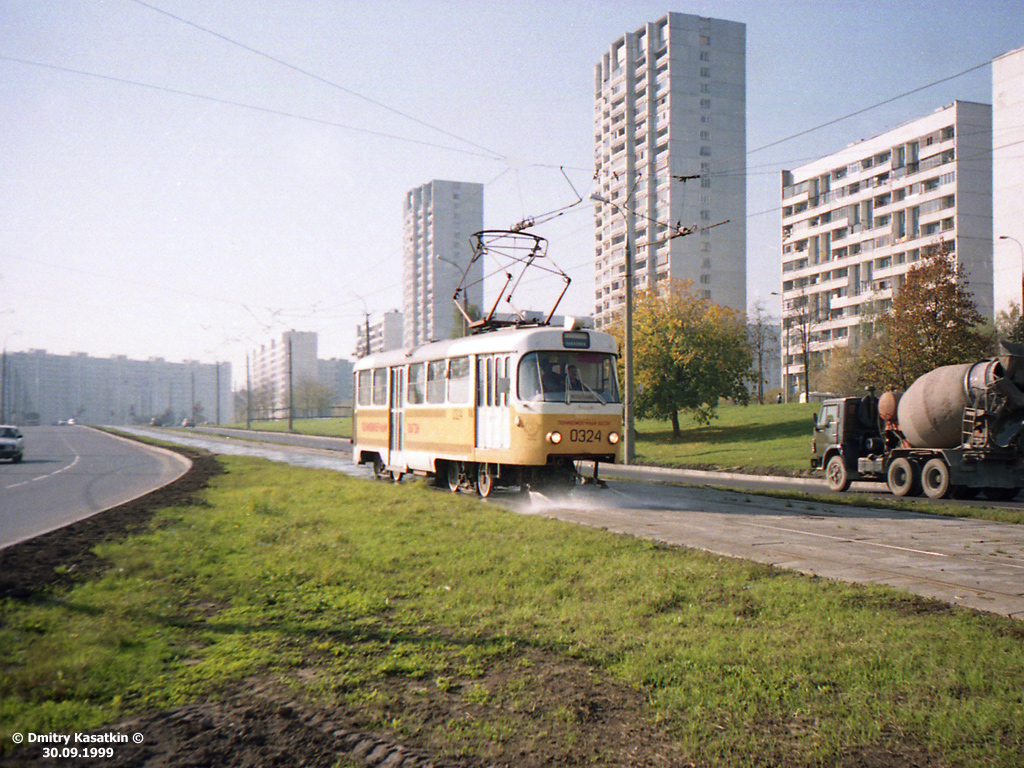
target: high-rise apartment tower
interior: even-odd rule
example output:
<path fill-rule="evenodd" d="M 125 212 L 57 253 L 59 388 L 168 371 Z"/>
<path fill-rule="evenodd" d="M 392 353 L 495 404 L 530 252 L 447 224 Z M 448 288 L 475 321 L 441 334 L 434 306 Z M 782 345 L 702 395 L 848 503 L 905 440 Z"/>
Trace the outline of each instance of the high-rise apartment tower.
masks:
<path fill-rule="evenodd" d="M 1024 279 L 1024 146 L 1024 46 L 996 58 L 992 66 L 993 88 L 992 139 L 994 266 L 994 308 L 996 312 L 1009 310 L 1012 304 L 1021 305 Z"/>
<path fill-rule="evenodd" d="M 618 39 L 595 67 L 595 173 L 598 202 L 596 209 L 595 324 L 599 328 L 611 322 L 624 300 L 626 245 L 632 248 L 635 286 L 643 289 L 662 279 L 691 279 L 694 289 L 711 300 L 739 311 L 746 311 L 746 237 L 745 24 L 672 13 Z M 685 228 L 693 233 L 674 237 Z"/>
<path fill-rule="evenodd" d="M 404 245 L 403 306 L 405 347 L 414 346 L 434 340 L 442 340 L 463 334 L 463 320 L 453 302 L 454 292 L 472 256 L 471 235 L 483 229 L 483 184 L 434 180 L 407 193 L 404 205 L 403 241 Z M 474 283 L 459 301 L 469 308 L 479 310 L 483 302 L 483 260 L 475 264 L 466 284 Z"/>

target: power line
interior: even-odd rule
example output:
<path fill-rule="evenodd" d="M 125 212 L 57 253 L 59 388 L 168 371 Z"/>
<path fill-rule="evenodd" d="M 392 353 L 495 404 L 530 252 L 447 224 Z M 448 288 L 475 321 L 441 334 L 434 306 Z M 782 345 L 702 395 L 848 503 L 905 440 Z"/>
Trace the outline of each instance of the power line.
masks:
<path fill-rule="evenodd" d="M 188 97 L 279 116 L 291 118 L 370 135 L 488 159 L 498 161 L 502 159 L 492 155 L 387 133 L 285 111 L 222 98 L 144 82 L 41 62 L 0 54 L 0 59 L 24 65 L 78 75 Z"/>
<path fill-rule="evenodd" d="M 935 86 L 958 78 L 991 64 L 991 59 L 982 63 L 971 67 L 958 73 L 910 90 L 834 119 L 748 151 L 748 155 L 767 149 L 830 126 L 906 97 Z"/>
<path fill-rule="evenodd" d="M 487 153 L 495 160 L 504 160 L 501 154 L 479 144 L 381 102 L 298 66 L 187 19 L 176 15 L 142 0 L 132 0 L 138 4 L 179 22 L 185 24 L 228 43 L 294 71 L 406 119 Z"/>

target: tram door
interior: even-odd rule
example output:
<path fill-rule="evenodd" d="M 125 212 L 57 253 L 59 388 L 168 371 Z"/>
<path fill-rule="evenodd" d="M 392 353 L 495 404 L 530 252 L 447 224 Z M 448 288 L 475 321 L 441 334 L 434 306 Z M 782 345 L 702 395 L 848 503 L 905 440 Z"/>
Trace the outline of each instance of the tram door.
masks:
<path fill-rule="evenodd" d="M 510 383 L 510 355 L 482 355 L 477 357 L 476 438 L 476 448 L 505 449 L 510 447 L 511 432 L 509 403 Z"/>
<path fill-rule="evenodd" d="M 391 367 L 390 372 L 389 425 L 389 459 L 387 463 L 390 464 L 395 460 L 394 453 L 402 450 L 403 444 L 403 409 L 405 393 L 405 374 L 404 367 Z"/>

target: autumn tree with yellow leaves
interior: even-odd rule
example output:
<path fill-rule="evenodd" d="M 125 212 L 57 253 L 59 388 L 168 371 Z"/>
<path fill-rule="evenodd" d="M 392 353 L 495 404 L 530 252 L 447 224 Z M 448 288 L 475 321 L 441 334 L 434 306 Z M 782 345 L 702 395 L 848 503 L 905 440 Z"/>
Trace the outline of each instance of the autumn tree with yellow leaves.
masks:
<path fill-rule="evenodd" d="M 658 291 L 648 289 L 637 293 L 633 313 L 633 367 L 637 393 L 633 409 L 639 418 L 670 419 L 674 437 L 680 437 L 679 412 L 689 413 L 698 423 L 707 424 L 715 415 L 720 399 L 725 398 L 746 404 L 749 400 L 748 384 L 752 379 L 752 355 L 746 336 L 745 319 L 742 314 L 701 297 L 694 292 L 690 280 L 658 284 Z M 621 351 L 623 338 L 623 320 L 621 316 L 609 330 L 618 339 Z"/>
<path fill-rule="evenodd" d="M 907 274 L 902 286 L 897 290 L 890 306 L 877 323 L 878 333 L 866 348 L 863 377 L 877 387 L 905 390 L 915 379 L 940 366 L 973 362 L 990 356 L 993 344 L 991 336 L 969 290 L 963 270 L 956 262 L 947 242 L 927 250 Z"/>

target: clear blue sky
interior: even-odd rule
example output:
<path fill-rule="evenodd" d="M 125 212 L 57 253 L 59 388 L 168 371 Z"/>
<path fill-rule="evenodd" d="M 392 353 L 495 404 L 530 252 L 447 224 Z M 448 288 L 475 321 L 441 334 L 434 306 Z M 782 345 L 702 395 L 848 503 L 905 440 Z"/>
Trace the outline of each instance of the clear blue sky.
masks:
<path fill-rule="evenodd" d="M 1020 0 L 697 2 L 424 0 L 372 3 L 331 0 L 145 0 L 0 0 L 0 342 L 9 348 L 233 362 L 240 381 L 246 350 L 289 328 L 319 331 L 321 357 L 351 356 L 364 303 L 374 315 L 401 305 L 401 210 L 405 191 L 436 178 L 485 183 L 485 226 L 498 229 L 573 201 L 559 165 L 585 199 L 591 190 L 594 65 L 614 40 L 671 10 L 746 22 L 749 169 L 748 296 L 769 300 L 779 281 L 779 172 L 878 133 L 957 99 L 991 102 L 990 70 L 987 66 L 792 140 L 798 133 L 959 73 L 1024 44 L 1024 3 Z M 563 309 L 588 315 L 592 309 L 592 211 L 585 204 L 537 230 L 551 240 L 551 255 L 574 279 Z"/>

